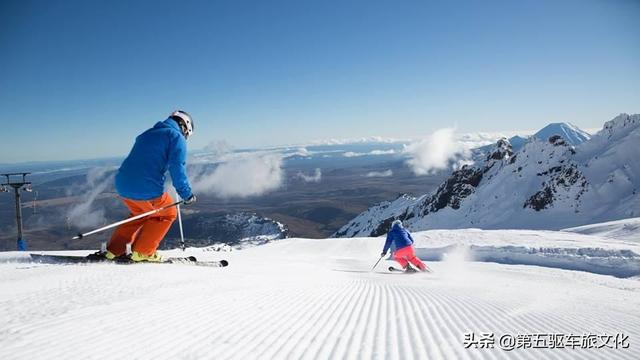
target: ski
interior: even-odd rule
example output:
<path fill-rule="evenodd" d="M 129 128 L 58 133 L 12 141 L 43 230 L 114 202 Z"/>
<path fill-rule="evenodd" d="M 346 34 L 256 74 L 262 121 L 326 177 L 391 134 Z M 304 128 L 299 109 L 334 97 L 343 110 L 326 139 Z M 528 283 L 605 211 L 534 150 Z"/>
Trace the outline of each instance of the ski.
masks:
<path fill-rule="evenodd" d="M 228 261 L 224 260 L 214 261 L 198 261 L 196 257 L 192 256 L 184 257 L 166 257 L 160 262 L 135 262 L 126 258 L 121 258 L 112 260 L 93 254 L 86 256 L 62 255 L 35 254 L 31 252 L 30 256 L 33 262 L 52 264 L 75 264 L 98 263 L 132 264 L 186 264 L 199 266 L 218 267 L 224 267 L 228 266 Z"/>
<path fill-rule="evenodd" d="M 401 273 L 412 274 L 417 272 L 415 271 L 404 271 L 406 270 L 396 268 L 392 266 L 391 266 L 388 268 L 389 272 L 394 273 Z"/>
<path fill-rule="evenodd" d="M 412 274 L 425 272 L 426 273 L 433 273 L 433 269 L 432 271 L 429 267 L 425 268 L 428 270 L 424 271 L 420 271 L 416 270 L 406 271 L 402 269 L 396 268 L 392 266 L 391 265 L 388 269 L 389 272 L 394 273 L 401 273 Z"/>
<path fill-rule="evenodd" d="M 105 262 L 110 261 L 103 257 L 95 257 L 91 255 L 86 256 L 64 255 L 58 255 L 40 254 L 30 253 L 31 260 L 35 262 L 44 263 L 84 263 Z"/>

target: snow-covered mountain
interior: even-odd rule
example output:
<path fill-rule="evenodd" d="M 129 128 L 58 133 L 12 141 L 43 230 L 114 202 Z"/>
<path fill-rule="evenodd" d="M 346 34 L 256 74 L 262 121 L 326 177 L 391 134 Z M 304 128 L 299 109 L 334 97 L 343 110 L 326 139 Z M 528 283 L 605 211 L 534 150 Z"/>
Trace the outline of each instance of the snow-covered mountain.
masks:
<path fill-rule="evenodd" d="M 336 232 L 335 237 L 378 236 L 386 233 L 393 219 L 402 219 L 410 230 L 421 230 L 439 228 L 483 228 L 488 229 L 511 228 L 555 229 L 638 216 L 640 209 L 639 195 L 640 179 L 640 115 L 622 114 L 604 124 L 603 129 L 591 138 L 574 146 L 561 135 L 556 134 L 558 129 L 566 130 L 564 134 L 576 142 L 584 138 L 576 128 L 555 124 L 542 130 L 537 134 L 554 134 L 547 139 L 531 138 L 516 152 L 507 139 L 501 139 L 485 154 L 482 161 L 455 171 L 435 192 L 416 198 L 404 195 L 393 201 L 379 204 L 362 213 Z"/>
<path fill-rule="evenodd" d="M 545 141 L 555 135 L 560 135 L 568 143 L 573 146 L 577 146 L 591 138 L 591 135 L 570 123 L 560 122 L 562 123 L 551 123 L 532 135 L 528 136 L 524 136 L 516 135 L 508 139 L 513 151 L 516 152 L 520 150 L 526 143 L 534 139 Z M 475 154 L 483 154 L 490 151 L 493 147 L 493 145 L 486 145 L 476 149 Z M 474 159 L 477 160 L 477 155 Z"/>
<path fill-rule="evenodd" d="M 229 245 L 235 248 L 241 248 L 264 244 L 274 240 L 284 239 L 289 237 L 289 230 L 286 225 L 267 217 L 263 217 L 254 213 L 240 212 L 215 216 L 208 214 L 195 214 L 184 219 L 185 227 L 189 231 L 186 235 L 189 245 L 201 247 L 224 244 Z M 177 239 L 168 239 L 163 244 L 164 248 L 174 248 L 178 246 Z"/>
<path fill-rule="evenodd" d="M 591 135 L 572 124 L 562 122 L 564 123 L 552 123 L 546 126 L 532 136 L 538 139 L 544 141 L 555 135 L 560 135 L 565 141 L 571 145 L 576 146 L 590 139 Z"/>
<path fill-rule="evenodd" d="M 594 235 L 606 238 L 623 240 L 640 244 L 640 217 L 632 218 L 596 224 L 592 224 L 569 228 L 567 229 L 563 229 L 563 231 L 571 232 L 588 235 Z"/>

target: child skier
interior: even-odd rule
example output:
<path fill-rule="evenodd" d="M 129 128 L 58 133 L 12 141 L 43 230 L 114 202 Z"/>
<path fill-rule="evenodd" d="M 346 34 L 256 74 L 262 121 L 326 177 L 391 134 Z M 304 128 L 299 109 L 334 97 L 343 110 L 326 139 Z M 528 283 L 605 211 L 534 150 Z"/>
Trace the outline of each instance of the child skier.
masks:
<path fill-rule="evenodd" d="M 133 216 L 169 205 L 174 201 L 164 190 L 165 174 L 169 170 L 173 185 L 186 205 L 194 203 L 196 199 L 192 192 L 186 173 L 186 156 L 187 150 L 186 141 L 193 133 L 193 122 L 189 114 L 179 110 L 172 113 L 166 120 L 156 123 L 154 127 L 138 136 L 131 151 L 119 169 L 115 180 L 116 190 Z M 106 258 L 111 259 L 121 256 L 129 256 L 132 261 L 162 261 L 156 250 L 177 216 L 176 207 L 171 207 L 156 214 L 121 225 L 114 232 L 107 246 Z M 131 244 L 132 254 L 126 254 L 127 244 Z"/>
<path fill-rule="evenodd" d="M 393 241 L 395 244 L 396 250 L 393 258 L 398 262 L 405 271 L 416 271 L 409 265 L 410 263 L 422 271 L 428 271 L 426 266 L 420 259 L 416 257 L 413 245 L 414 241 L 409 232 L 403 228 L 402 222 L 399 220 L 394 220 L 390 230 L 387 235 L 385 245 L 380 257 L 385 257 Z"/>

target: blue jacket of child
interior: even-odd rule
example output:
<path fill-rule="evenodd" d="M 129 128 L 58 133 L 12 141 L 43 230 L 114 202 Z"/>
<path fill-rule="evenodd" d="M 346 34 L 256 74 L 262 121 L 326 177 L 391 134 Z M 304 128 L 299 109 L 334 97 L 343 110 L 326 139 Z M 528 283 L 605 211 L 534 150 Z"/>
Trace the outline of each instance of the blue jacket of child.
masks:
<path fill-rule="evenodd" d="M 395 244 L 396 251 L 405 247 L 410 246 L 414 243 L 414 241 L 409 232 L 401 226 L 396 223 L 388 233 L 383 251 L 383 254 L 387 252 L 391 246 L 392 242 Z"/>

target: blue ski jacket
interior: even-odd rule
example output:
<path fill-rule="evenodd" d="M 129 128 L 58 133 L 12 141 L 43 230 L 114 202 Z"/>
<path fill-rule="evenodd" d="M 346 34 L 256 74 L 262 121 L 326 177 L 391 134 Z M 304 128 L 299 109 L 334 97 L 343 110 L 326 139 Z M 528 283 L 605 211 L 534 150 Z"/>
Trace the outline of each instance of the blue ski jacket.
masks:
<path fill-rule="evenodd" d="M 186 161 L 187 149 L 186 140 L 183 135 L 178 124 L 172 119 L 169 118 L 163 121 L 156 123 L 154 127 L 146 131 L 137 137 L 131 151 L 120 167 L 115 179 L 116 190 L 120 196 L 134 200 L 150 200 L 161 196 L 164 192 L 167 169 L 171 176 L 173 185 L 182 199 L 187 199 L 192 196 L 192 192 L 186 172 Z"/>
<path fill-rule="evenodd" d="M 415 242 L 408 231 L 402 227 L 396 224 L 392 228 L 387 234 L 386 241 L 384 246 L 383 253 L 387 252 L 391 246 L 392 242 L 395 244 L 396 251 L 405 247 L 410 246 Z"/>

